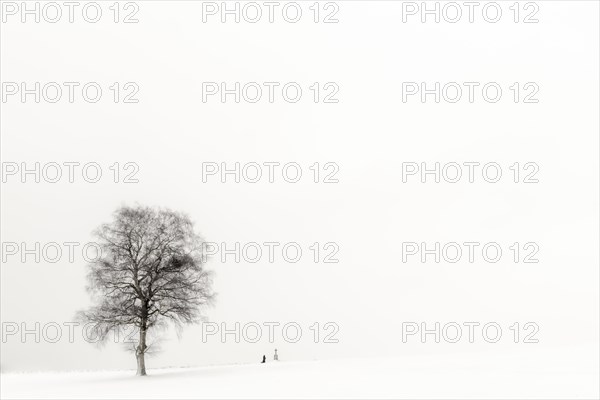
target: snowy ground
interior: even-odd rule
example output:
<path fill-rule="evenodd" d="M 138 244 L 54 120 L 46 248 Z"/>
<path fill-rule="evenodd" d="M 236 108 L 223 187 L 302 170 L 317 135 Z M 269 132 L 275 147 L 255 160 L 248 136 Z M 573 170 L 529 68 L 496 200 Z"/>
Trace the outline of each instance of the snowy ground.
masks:
<path fill-rule="evenodd" d="M 491 358 L 481 354 L 449 354 L 442 356 L 414 356 L 399 358 L 383 358 L 297 362 L 270 362 L 266 364 L 217 366 L 192 368 L 150 369 L 148 377 L 134 377 L 134 371 L 95 372 L 9 373 L 1 375 L 1 398 L 278 398 L 392 398 L 599 398 L 597 363 L 585 365 L 572 358 L 557 363 L 556 355 L 525 357 L 506 356 Z"/>

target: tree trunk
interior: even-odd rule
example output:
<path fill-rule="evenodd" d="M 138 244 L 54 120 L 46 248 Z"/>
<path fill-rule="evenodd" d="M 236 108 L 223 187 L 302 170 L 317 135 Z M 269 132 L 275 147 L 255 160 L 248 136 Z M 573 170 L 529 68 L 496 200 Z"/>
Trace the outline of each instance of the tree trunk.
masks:
<path fill-rule="evenodd" d="M 140 336 L 138 348 L 136 349 L 137 367 L 137 371 L 136 375 L 141 376 L 146 376 L 145 362 L 146 340 L 146 329 L 144 325 L 140 331 Z"/>

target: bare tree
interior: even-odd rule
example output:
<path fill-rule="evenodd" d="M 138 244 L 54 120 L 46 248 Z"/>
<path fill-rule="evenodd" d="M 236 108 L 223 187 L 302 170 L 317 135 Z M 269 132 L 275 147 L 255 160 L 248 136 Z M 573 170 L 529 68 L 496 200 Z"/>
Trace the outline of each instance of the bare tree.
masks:
<path fill-rule="evenodd" d="M 113 221 L 100 227 L 95 233 L 102 251 L 97 260 L 89 265 L 88 288 L 96 302 L 95 306 L 79 313 L 81 319 L 94 324 L 96 334 L 101 339 L 106 339 L 109 333 L 133 327 L 139 330 L 139 338 L 134 345 L 137 362 L 137 375 L 146 375 L 145 356 L 148 350 L 147 341 L 148 331 L 153 328 L 164 327 L 171 321 L 179 328 L 184 324 L 200 322 L 202 306 L 209 305 L 213 299 L 211 274 L 205 270 L 201 239 L 194 231 L 193 224 L 186 215 L 168 210 L 137 206 L 120 208 L 115 211 Z"/>

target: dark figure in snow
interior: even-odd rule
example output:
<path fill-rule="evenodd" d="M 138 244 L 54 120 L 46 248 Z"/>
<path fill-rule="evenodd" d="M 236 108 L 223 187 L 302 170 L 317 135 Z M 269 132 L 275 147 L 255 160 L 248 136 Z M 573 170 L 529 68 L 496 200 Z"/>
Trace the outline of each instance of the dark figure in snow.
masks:
<path fill-rule="evenodd" d="M 266 357 L 267 356 L 263 355 L 263 358 L 261 363 L 266 363 Z"/>
<path fill-rule="evenodd" d="M 277 349 L 275 349 L 274 360 L 274 361 L 278 361 L 278 358 Z"/>

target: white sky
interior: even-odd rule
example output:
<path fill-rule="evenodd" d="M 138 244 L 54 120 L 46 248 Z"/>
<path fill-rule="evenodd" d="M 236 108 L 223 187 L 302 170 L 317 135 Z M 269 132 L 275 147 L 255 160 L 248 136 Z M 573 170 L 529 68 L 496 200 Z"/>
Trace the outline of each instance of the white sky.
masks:
<path fill-rule="evenodd" d="M 148 367 L 254 362 L 277 347 L 285 360 L 448 351 L 515 350 L 508 329 L 514 322 L 537 322 L 541 347 L 585 346 L 597 364 L 598 320 L 598 84 L 598 2 L 539 1 L 539 24 L 513 24 L 508 2 L 502 2 L 503 18 L 497 25 L 484 22 L 478 13 L 476 23 L 421 23 L 416 18 L 403 25 L 401 2 L 339 2 L 338 24 L 313 24 L 308 3 L 301 3 L 305 14 L 300 23 L 220 23 L 215 17 L 203 25 L 201 3 L 139 1 L 138 24 L 113 24 L 108 3 L 101 3 L 106 16 L 98 23 L 24 23 L 11 15 L 1 28 L 1 81 L 6 82 L 97 82 L 106 90 L 101 102 L 20 103 L 16 96 L 1 104 L 2 162 L 99 162 L 105 174 L 100 182 L 21 183 L 12 176 L 2 187 L 2 242 L 90 242 L 92 230 L 109 219 L 117 206 L 136 202 L 188 212 L 205 238 L 214 242 L 299 242 L 306 252 L 299 263 L 221 263 L 217 257 L 208 264 L 215 273 L 216 306 L 206 314 L 214 322 L 299 322 L 306 336 L 297 344 L 284 343 L 278 335 L 276 343 L 201 343 L 200 327 L 186 327 L 180 339 L 170 330 L 160 355 L 148 361 Z M 85 262 L 23 263 L 13 255 L 1 268 L 1 323 L 64 323 L 91 303 L 84 290 Z M 2 370 L 134 368 L 133 356 L 114 344 L 100 350 L 83 341 L 38 344 L 12 337 L 2 344 Z M 421 344 L 417 340 L 401 343 L 401 322 L 497 321 L 506 331 L 502 343 Z M 401 263 L 401 242 L 499 242 L 507 253 L 497 264 L 477 263 Z M 307 91 L 299 103 L 202 103 L 202 82 L 298 82 Z M 421 184 L 416 178 L 403 185 L 400 165 L 407 162 L 498 162 L 505 174 L 499 183 Z M 202 162 L 262 162 L 301 163 L 305 177 L 298 183 L 202 183 Z M 497 82 L 506 90 L 500 102 L 402 103 L 401 90 L 403 82 Z M 113 104 L 108 87 L 114 82 L 136 82 L 140 89 L 137 104 Z M 308 87 L 315 82 L 336 82 L 340 88 L 337 104 L 313 104 Z M 535 241 L 540 247 L 538 264 L 513 264 L 508 245 Z M 314 264 L 308 249 L 313 242 L 337 242 L 339 264 Z M 339 164 L 338 184 L 312 184 L 308 167 L 315 162 Z M 540 88 L 537 104 L 514 104 L 508 87 L 514 83 L 536 82 Z M 338 344 L 313 344 L 309 326 L 330 321 L 339 324 Z M 114 162 L 139 164 L 138 184 L 112 183 L 109 168 Z M 509 165 L 537 162 L 539 184 L 512 184 Z"/>

